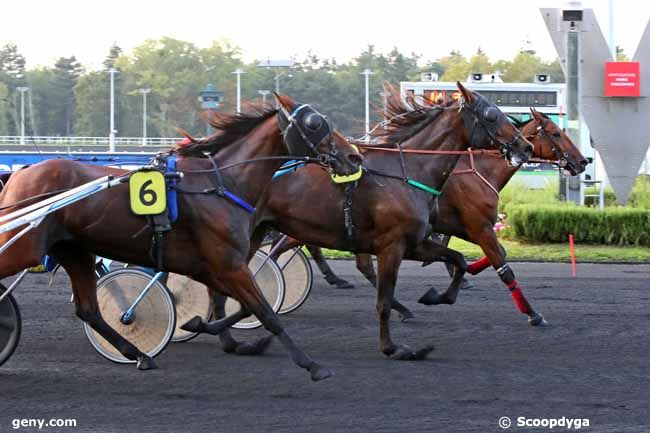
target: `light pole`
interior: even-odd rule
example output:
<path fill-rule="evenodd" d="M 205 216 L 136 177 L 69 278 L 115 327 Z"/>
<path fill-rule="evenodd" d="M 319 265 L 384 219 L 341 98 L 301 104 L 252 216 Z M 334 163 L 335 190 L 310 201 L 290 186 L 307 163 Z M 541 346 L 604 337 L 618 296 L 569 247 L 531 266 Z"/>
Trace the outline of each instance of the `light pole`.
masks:
<path fill-rule="evenodd" d="M 369 69 L 365 69 L 360 74 L 365 76 L 365 126 L 366 140 L 370 139 L 367 136 L 370 130 L 369 125 L 370 124 L 369 119 L 369 76 L 374 73 Z"/>
<path fill-rule="evenodd" d="M 268 90 L 258 90 L 258 94 L 260 94 L 262 98 L 262 105 L 265 105 L 266 103 L 266 98 L 271 92 Z"/>
<path fill-rule="evenodd" d="M 20 144 L 23 145 L 25 144 L 25 101 L 24 96 L 25 92 L 29 90 L 29 87 L 17 87 L 16 90 L 20 92 L 21 96 L 21 112 L 20 135 Z"/>
<path fill-rule="evenodd" d="M 115 139 L 114 106 L 114 75 L 119 72 L 113 68 L 108 71 L 110 75 L 110 119 L 109 142 L 109 152 L 115 152 Z"/>
<path fill-rule="evenodd" d="M 279 94 L 280 84 L 280 77 L 285 73 L 280 71 L 282 70 L 279 68 L 291 68 L 295 63 L 292 59 L 288 59 L 276 60 L 267 59 L 266 61 L 262 61 L 258 63 L 257 67 L 263 67 L 267 69 L 275 69 L 275 92 Z M 277 100 L 276 102 L 276 108 L 277 106 Z M 290 77 L 292 75 L 287 75 Z"/>
<path fill-rule="evenodd" d="M 241 112 L 241 74 L 247 73 L 246 72 L 239 68 L 238 68 L 233 72 L 232 73 L 237 75 L 237 82 L 236 103 L 236 112 L 239 113 Z"/>
<path fill-rule="evenodd" d="M 142 140 L 142 144 L 144 147 L 147 143 L 147 94 L 151 92 L 151 88 L 143 88 L 139 89 L 139 93 L 141 93 L 143 97 L 143 122 L 142 127 L 143 133 Z"/>

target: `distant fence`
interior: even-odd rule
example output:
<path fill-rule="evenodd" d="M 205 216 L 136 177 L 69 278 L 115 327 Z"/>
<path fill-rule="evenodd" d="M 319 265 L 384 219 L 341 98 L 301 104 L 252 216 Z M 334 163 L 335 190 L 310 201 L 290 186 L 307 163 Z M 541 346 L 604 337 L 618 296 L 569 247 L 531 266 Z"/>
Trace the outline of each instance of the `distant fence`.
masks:
<path fill-rule="evenodd" d="M 24 143 L 27 147 L 36 145 L 43 146 L 109 146 L 109 137 L 81 137 L 73 136 L 69 137 L 57 136 L 24 136 Z M 115 137 L 115 142 L 116 146 L 139 146 L 143 145 L 150 146 L 170 146 L 181 140 L 178 137 L 172 138 L 148 137 L 143 143 L 143 137 Z M 7 145 L 12 146 L 21 145 L 22 136 L 0 136 L 0 145 Z"/>

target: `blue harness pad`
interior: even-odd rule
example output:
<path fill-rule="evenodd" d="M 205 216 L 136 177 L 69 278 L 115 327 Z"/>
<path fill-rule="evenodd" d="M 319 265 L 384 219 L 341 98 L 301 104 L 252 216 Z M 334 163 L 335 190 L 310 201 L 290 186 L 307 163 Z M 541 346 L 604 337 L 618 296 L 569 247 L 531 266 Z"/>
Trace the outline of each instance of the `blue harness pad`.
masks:
<path fill-rule="evenodd" d="M 283 164 L 275 173 L 272 178 L 274 180 L 278 178 L 283 175 L 296 170 L 300 167 L 304 166 L 305 164 L 304 162 L 295 160 L 291 160 Z"/>
<path fill-rule="evenodd" d="M 175 188 L 178 179 L 172 178 L 166 180 L 167 198 L 167 206 L 170 220 L 172 223 L 177 221 L 178 217 L 178 213 L 177 192 Z M 172 155 L 167 158 L 166 173 L 172 173 L 176 172 L 176 167 L 177 157 L 174 155 Z"/>

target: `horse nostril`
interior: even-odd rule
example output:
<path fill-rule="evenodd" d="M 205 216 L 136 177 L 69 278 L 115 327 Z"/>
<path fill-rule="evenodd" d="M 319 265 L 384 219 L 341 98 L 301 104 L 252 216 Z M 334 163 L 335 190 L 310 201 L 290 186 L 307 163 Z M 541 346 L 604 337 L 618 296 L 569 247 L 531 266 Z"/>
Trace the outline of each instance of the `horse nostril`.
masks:
<path fill-rule="evenodd" d="M 347 156 L 348 159 L 351 163 L 356 164 L 360 164 L 363 158 L 362 155 L 361 155 L 357 153 L 349 153 Z"/>
<path fill-rule="evenodd" d="M 526 152 L 530 154 L 531 153 L 532 153 L 534 149 L 533 145 L 529 144 L 526 148 Z"/>

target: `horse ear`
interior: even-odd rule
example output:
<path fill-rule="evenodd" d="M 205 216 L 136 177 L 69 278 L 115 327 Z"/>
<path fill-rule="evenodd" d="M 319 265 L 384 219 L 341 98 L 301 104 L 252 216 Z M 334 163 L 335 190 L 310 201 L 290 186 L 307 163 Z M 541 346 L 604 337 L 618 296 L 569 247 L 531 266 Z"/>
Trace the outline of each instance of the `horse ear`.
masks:
<path fill-rule="evenodd" d="M 533 118 L 539 122 L 541 122 L 543 119 L 540 113 L 533 107 L 529 107 Z"/>
<path fill-rule="evenodd" d="M 275 92 L 273 92 L 273 94 L 278 104 L 285 108 L 287 111 L 291 111 L 295 107 L 296 103 L 293 99 L 286 95 L 281 95 Z"/>
<path fill-rule="evenodd" d="M 456 83 L 458 89 L 461 93 L 464 99 L 469 103 L 473 103 L 475 99 L 472 91 L 471 91 L 467 89 L 458 81 Z"/>

